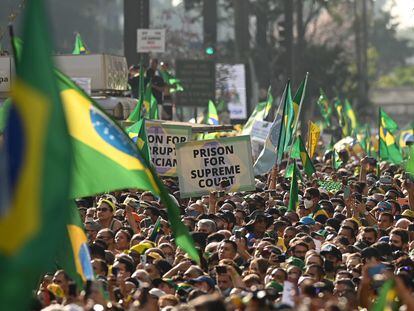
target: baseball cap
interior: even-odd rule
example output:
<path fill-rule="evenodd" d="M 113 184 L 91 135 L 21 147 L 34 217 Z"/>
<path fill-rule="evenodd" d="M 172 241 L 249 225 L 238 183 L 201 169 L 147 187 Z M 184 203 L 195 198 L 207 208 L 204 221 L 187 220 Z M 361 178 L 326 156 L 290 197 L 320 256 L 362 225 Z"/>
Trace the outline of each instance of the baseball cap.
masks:
<path fill-rule="evenodd" d="M 339 259 L 342 259 L 342 254 L 338 248 L 331 244 L 326 244 L 328 245 L 324 245 L 321 249 L 320 254 L 323 255 L 331 254 L 335 256 Z"/>
<path fill-rule="evenodd" d="M 300 223 L 306 225 L 313 225 L 315 224 L 315 220 L 312 217 L 308 216 L 304 216 L 306 217 L 302 217 L 299 222 Z"/>
<path fill-rule="evenodd" d="M 304 269 L 305 265 L 304 261 L 302 259 L 295 257 L 291 256 L 293 257 L 289 257 L 286 261 L 287 264 L 295 266 L 301 269 L 302 270 Z"/>
<path fill-rule="evenodd" d="M 214 280 L 210 277 L 203 275 L 191 280 L 190 282 L 193 283 L 198 283 L 205 282 L 211 287 L 209 288 L 214 288 L 215 284 Z"/>

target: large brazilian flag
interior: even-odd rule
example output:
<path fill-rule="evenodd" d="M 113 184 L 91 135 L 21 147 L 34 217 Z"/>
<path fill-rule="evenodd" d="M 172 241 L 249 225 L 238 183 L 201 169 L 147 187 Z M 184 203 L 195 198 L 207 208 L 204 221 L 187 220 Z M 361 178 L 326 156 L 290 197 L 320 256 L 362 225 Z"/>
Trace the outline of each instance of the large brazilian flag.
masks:
<path fill-rule="evenodd" d="M 42 0 L 32 0 L 27 3 L 24 21 L 23 36 L 27 44 L 21 52 L 21 59 L 16 65 L 16 77 L 12 91 L 12 102 L 4 135 L 4 146 L 5 158 L 9 162 L 1 173 L 0 187 L 7 190 L 8 198 L 1 201 L 0 212 L 0 272 L 1 276 L 0 289 L 0 310 L 28 310 L 31 294 L 42 274 L 54 267 L 54 257 L 65 234 L 68 210 L 61 207 L 68 203 L 72 158 L 72 150 L 66 122 L 55 79 L 51 57 L 52 48 L 49 39 L 49 27 L 47 27 Z"/>
<path fill-rule="evenodd" d="M 117 123 L 112 120 L 99 106 L 70 79 L 55 69 L 57 80 L 69 129 L 69 133 L 72 138 L 74 164 L 73 173 L 73 182 L 71 186 L 71 198 L 82 197 L 119 189 L 134 188 L 150 191 L 160 198 L 167 210 L 168 219 L 171 225 L 176 244 L 182 248 L 193 259 L 199 262 L 199 256 L 192 239 L 186 226 L 181 222 L 179 209 L 169 196 L 167 191 L 152 166 L 147 166 L 146 162 L 134 143 Z M 19 40 L 14 40 L 15 51 L 21 50 L 22 44 Z"/>

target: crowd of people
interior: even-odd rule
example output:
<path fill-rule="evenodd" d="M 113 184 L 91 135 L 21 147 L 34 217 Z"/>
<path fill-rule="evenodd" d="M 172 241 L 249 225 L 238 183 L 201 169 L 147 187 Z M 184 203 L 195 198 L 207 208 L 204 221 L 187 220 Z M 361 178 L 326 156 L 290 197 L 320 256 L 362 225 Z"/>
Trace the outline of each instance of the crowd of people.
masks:
<path fill-rule="evenodd" d="M 406 310 L 414 310 L 414 184 L 401 167 L 383 162 L 379 166 L 373 158 L 360 158 L 351 151 L 342 151 L 341 155 L 343 162 L 341 169 L 333 170 L 329 153 L 318 157 L 313 161 L 317 171 L 310 179 L 304 173 L 299 184 L 299 203 L 295 211 L 288 210 L 290 179 L 284 178 L 286 162 L 273 170 L 270 176 L 256 176 L 256 191 L 240 193 L 213 192 L 200 198 L 180 199 L 178 182 L 173 179 L 163 179 L 170 193 L 181 209 L 181 219 L 190 231 L 201 258 L 200 263 L 195 262 L 175 244 L 165 208 L 161 202 L 149 192 L 126 190 L 76 201 L 87 233 L 95 280 L 87 283 L 85 289 L 77 288 L 64 270 L 45 275 L 38 287 L 35 304 L 38 310 L 141 310 L 355 310 L 363 308 L 371 309 L 385 284 L 391 280 L 393 285 L 387 296 L 393 293 L 397 299 L 390 299 L 393 304 L 405 305 Z M 340 187 L 327 187 L 328 182 Z M 159 230 L 153 228 L 159 222 Z"/>

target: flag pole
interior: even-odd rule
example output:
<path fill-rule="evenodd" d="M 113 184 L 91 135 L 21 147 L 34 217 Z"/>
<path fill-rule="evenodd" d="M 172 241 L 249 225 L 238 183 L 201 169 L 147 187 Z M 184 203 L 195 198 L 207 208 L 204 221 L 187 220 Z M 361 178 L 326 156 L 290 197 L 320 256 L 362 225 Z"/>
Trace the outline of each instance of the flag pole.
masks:
<path fill-rule="evenodd" d="M 275 189 L 276 184 L 275 184 L 278 167 L 278 154 L 276 151 L 276 158 L 275 163 L 270 173 L 268 180 L 268 189 Z M 283 103 L 283 114 L 284 116 L 285 108 L 285 102 L 284 98 L 285 98 L 288 87 L 287 87 L 290 81 L 288 79 L 288 82 L 282 94 L 282 96 L 275 115 L 274 117 L 275 123 L 277 116 L 278 118 L 279 114 L 282 105 Z M 281 124 L 280 124 L 278 141 L 276 147 L 278 149 L 279 145 L 281 137 L 282 128 L 284 120 L 283 119 L 283 115 L 282 117 Z"/>

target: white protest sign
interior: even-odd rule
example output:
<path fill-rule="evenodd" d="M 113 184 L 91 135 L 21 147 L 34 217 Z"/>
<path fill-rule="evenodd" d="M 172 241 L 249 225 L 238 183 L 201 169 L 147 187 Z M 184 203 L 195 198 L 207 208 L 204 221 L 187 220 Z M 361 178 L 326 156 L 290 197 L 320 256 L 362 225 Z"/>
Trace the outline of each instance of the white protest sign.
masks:
<path fill-rule="evenodd" d="M 272 123 L 267 121 L 255 120 L 252 126 L 252 129 L 250 135 L 251 136 L 252 152 L 255 161 L 258 157 L 260 153 L 263 148 L 264 144 L 270 130 Z"/>
<path fill-rule="evenodd" d="M 150 52 L 155 53 L 165 53 L 165 29 L 137 29 L 137 53 L 148 53 Z"/>
<path fill-rule="evenodd" d="M 270 122 L 258 120 L 256 120 L 253 124 L 252 129 L 250 134 L 252 138 L 255 138 L 256 140 L 260 140 L 264 142 L 266 139 L 270 130 L 272 123 Z"/>
<path fill-rule="evenodd" d="M 251 149 L 249 136 L 239 136 L 211 140 L 193 141 L 177 144 L 177 173 L 179 178 L 180 194 L 181 198 L 204 195 L 214 190 L 224 190 L 230 192 L 255 190 L 255 183 L 252 165 Z M 230 185 L 224 189 L 220 188 L 220 182 L 227 179 Z"/>
<path fill-rule="evenodd" d="M 191 126 L 186 126 L 166 124 L 149 120 L 145 122 L 148 143 L 150 151 L 151 160 L 155 167 L 158 174 L 166 176 L 175 176 L 176 172 L 176 166 L 177 162 L 176 157 L 176 143 L 190 141 L 192 131 Z"/>

